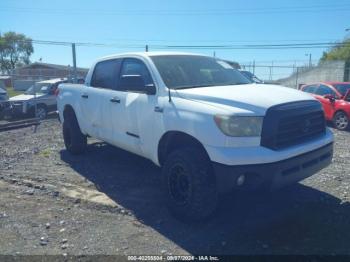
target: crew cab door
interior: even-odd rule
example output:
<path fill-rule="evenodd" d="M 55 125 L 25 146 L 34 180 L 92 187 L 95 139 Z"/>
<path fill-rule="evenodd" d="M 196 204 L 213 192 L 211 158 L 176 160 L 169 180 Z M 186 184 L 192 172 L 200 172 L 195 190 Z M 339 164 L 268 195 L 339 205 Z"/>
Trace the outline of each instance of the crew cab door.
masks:
<path fill-rule="evenodd" d="M 157 105 L 157 94 L 148 94 L 147 89 L 150 87 L 156 89 L 151 75 L 145 63 L 139 59 L 135 58 L 124 58 L 120 72 L 118 89 L 124 94 L 120 94 L 122 111 L 122 121 L 118 121 L 117 119 L 113 119 L 115 129 L 119 129 L 119 133 L 124 135 L 123 144 L 122 148 L 137 154 L 147 156 L 150 150 L 151 145 L 154 141 L 154 130 L 160 121 L 161 115 L 159 112 L 155 112 L 155 108 Z M 135 82 L 127 83 L 133 79 L 127 76 L 140 76 L 143 81 L 143 86 L 133 86 Z"/>
<path fill-rule="evenodd" d="M 116 97 L 116 90 L 120 67 L 121 63 L 121 59 L 112 59 L 99 62 L 95 65 L 91 80 L 90 86 L 83 88 L 79 97 L 83 122 L 85 132 L 92 136 L 111 143 L 112 134 L 118 131 L 113 129 L 112 120 L 113 118 L 117 118 L 121 116 L 121 107 L 111 101 L 113 97 Z"/>

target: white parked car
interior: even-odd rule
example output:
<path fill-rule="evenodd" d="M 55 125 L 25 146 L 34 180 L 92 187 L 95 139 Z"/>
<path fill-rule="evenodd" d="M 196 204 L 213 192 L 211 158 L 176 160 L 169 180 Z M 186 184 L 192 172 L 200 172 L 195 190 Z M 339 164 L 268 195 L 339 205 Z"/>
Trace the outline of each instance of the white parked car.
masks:
<path fill-rule="evenodd" d="M 9 99 L 6 89 L 4 88 L 6 87 L 3 88 L 0 87 L 0 119 L 2 118 L 4 110 L 9 106 L 8 98 Z"/>
<path fill-rule="evenodd" d="M 307 94 L 293 89 L 271 85 L 262 85 L 251 83 L 236 70 L 224 62 L 211 57 L 182 53 L 148 52 L 150 53 L 133 53 L 110 56 L 98 60 L 89 71 L 84 85 L 63 84 L 58 88 L 58 108 L 60 120 L 63 124 L 63 136 L 67 150 L 74 154 L 82 153 L 87 145 L 87 137 L 91 136 L 149 159 L 162 168 L 162 174 L 167 195 L 168 205 L 173 214 L 182 219 L 201 219 L 213 213 L 217 204 L 219 194 L 232 191 L 238 188 L 279 188 L 299 181 L 314 174 L 331 163 L 333 152 L 333 135 L 326 127 L 321 104 Z"/>
<path fill-rule="evenodd" d="M 9 97 L 8 96 L 7 92 L 5 88 L 1 88 L 0 86 L 0 101 L 7 101 Z"/>
<path fill-rule="evenodd" d="M 68 82 L 66 78 L 57 78 L 55 79 L 46 80 L 38 82 L 27 90 L 26 90 L 24 94 L 18 95 L 10 98 L 10 104 L 11 106 L 7 113 L 13 116 L 24 115 L 35 116 L 41 119 L 45 119 L 48 113 L 57 110 L 57 105 L 55 93 L 57 88 L 59 84 Z"/>

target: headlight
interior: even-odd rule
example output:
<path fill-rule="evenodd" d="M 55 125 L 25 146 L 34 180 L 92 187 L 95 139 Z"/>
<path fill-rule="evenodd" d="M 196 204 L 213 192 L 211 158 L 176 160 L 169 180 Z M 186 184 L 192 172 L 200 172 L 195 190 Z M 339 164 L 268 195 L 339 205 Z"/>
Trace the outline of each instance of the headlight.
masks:
<path fill-rule="evenodd" d="M 214 118 L 215 121 L 220 130 L 225 134 L 229 136 L 240 137 L 249 137 L 260 136 L 261 134 L 263 119 L 263 117 L 255 116 L 232 116 L 216 115 Z"/>

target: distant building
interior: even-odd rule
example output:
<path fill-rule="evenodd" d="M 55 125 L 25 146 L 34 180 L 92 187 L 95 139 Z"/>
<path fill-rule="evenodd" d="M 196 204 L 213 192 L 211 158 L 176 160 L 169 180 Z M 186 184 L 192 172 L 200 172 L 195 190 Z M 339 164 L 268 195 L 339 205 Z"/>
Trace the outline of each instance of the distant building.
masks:
<path fill-rule="evenodd" d="M 35 62 L 28 65 L 14 69 L 11 73 L 10 77 L 12 77 L 10 81 L 15 90 L 25 90 L 31 86 L 36 82 L 56 78 L 62 78 L 73 79 L 73 68 L 70 66 L 61 65 L 53 64 L 39 62 Z M 88 72 L 88 68 L 77 68 L 77 78 L 85 78 Z"/>
<path fill-rule="evenodd" d="M 1 76 L 0 74 L 0 84 L 1 82 L 0 86 L 1 85 L 5 87 L 8 87 L 12 86 L 12 80 L 11 76 Z"/>
<path fill-rule="evenodd" d="M 53 64 L 39 62 L 35 62 L 30 64 L 13 70 L 11 75 L 14 80 L 30 80 L 39 81 L 54 78 L 66 78 L 70 79 L 73 75 L 73 68 L 70 66 L 61 65 Z M 85 78 L 86 74 L 87 74 L 88 70 L 87 68 L 77 68 L 77 78 Z"/>

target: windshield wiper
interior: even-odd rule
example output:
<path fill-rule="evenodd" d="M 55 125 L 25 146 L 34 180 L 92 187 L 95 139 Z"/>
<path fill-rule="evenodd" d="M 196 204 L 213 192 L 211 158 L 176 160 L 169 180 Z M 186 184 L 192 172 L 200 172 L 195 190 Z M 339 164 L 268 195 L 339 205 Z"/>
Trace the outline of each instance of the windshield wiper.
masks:
<path fill-rule="evenodd" d="M 239 85 L 252 84 L 250 83 L 230 83 L 228 84 L 219 84 L 211 85 L 213 84 L 209 85 L 199 85 L 187 86 L 183 86 L 171 88 L 176 90 L 183 89 L 198 88 L 205 87 L 222 86 Z"/>
<path fill-rule="evenodd" d="M 173 89 L 177 90 L 180 89 L 184 89 L 197 88 L 206 87 L 217 86 L 215 85 L 193 85 L 191 86 L 186 86 L 174 87 Z"/>

